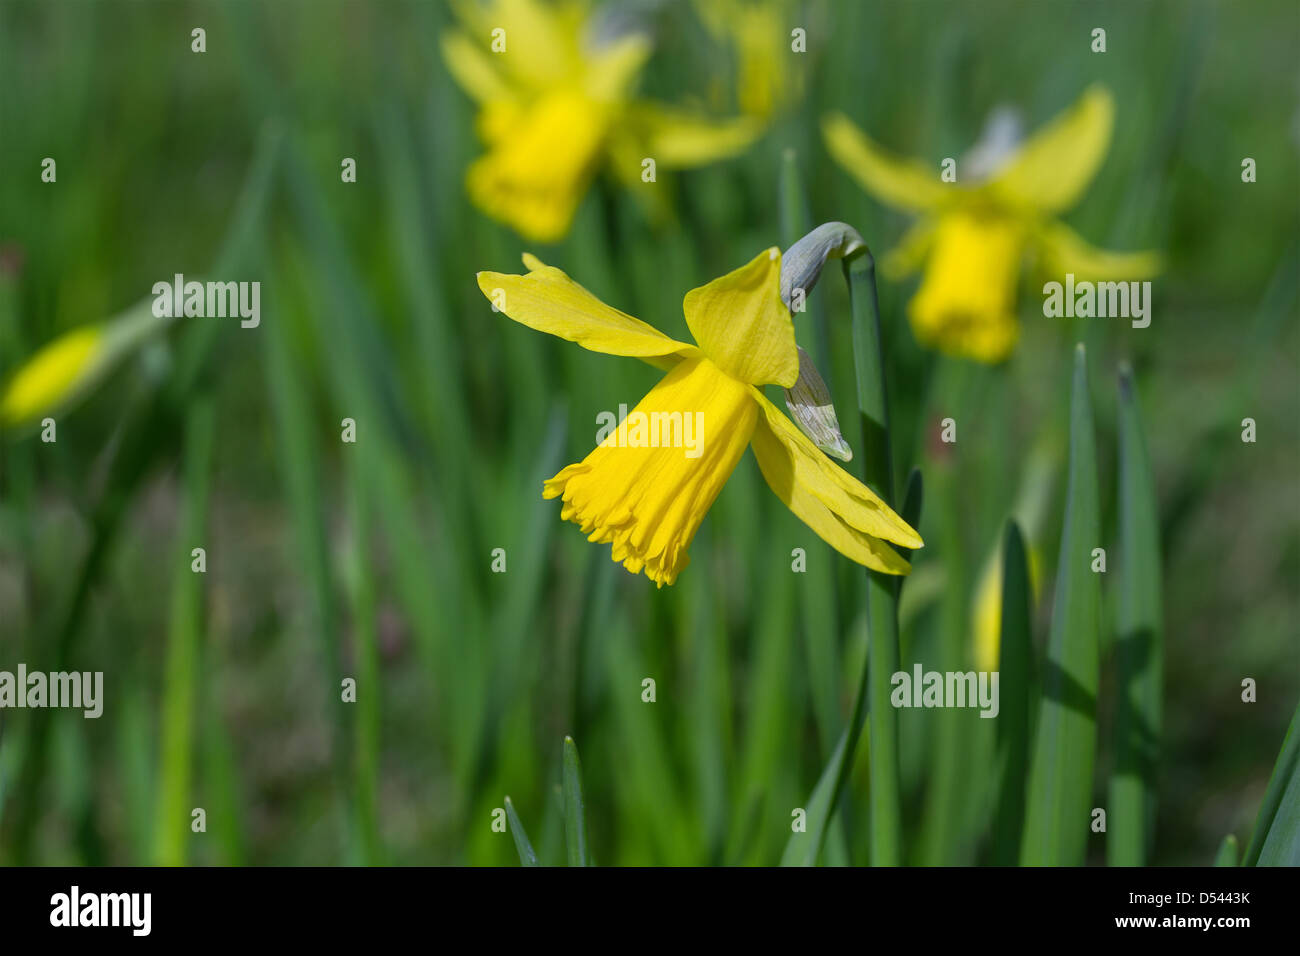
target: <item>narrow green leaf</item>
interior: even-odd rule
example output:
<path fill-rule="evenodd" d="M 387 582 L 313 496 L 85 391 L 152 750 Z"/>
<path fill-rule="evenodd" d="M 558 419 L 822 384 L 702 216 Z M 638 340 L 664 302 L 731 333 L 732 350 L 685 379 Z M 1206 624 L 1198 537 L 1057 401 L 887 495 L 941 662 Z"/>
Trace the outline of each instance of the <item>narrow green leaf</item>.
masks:
<path fill-rule="evenodd" d="M 581 772 L 581 763 L 576 745 L 571 737 L 565 736 L 563 747 L 563 783 L 566 842 L 569 866 L 587 866 L 589 862 Z"/>
<path fill-rule="evenodd" d="M 540 865 L 536 854 L 530 842 L 509 796 L 506 796 L 504 801 L 508 824 L 513 839 L 519 856 L 521 865 L 527 867 L 536 867 Z"/>
<path fill-rule="evenodd" d="M 993 832 L 992 864 L 1014 866 L 1020 855 L 1021 834 L 1024 820 L 1033 697 L 1032 596 L 1025 546 L 1020 529 L 1013 519 L 1006 526 L 1003 557 L 999 650 L 999 718 L 997 722 L 998 766 L 1000 770 L 1000 787 Z"/>
<path fill-rule="evenodd" d="M 192 549 L 205 546 L 216 412 L 211 395 L 203 395 L 192 402 L 185 415 L 184 448 L 184 510 L 174 556 L 172 603 L 167 642 L 164 691 L 161 720 L 162 734 L 160 777 L 161 797 L 155 820 L 155 861 L 162 866 L 185 865 L 190 840 L 191 786 L 194 764 L 195 719 L 200 646 L 204 629 L 204 575 L 193 571 Z"/>
<path fill-rule="evenodd" d="M 1214 864 L 1215 867 L 1237 867 L 1240 851 L 1237 839 L 1234 835 L 1228 834 L 1224 838 L 1217 852 Z"/>
<path fill-rule="evenodd" d="M 815 864 L 821 847 L 834 799 L 838 793 L 839 783 L 846 770 L 846 746 L 850 736 L 856 741 L 865 713 L 855 712 L 853 722 L 842 732 L 829 761 L 823 770 L 805 807 L 805 832 L 794 832 L 787 842 L 781 861 L 781 866 L 811 866 Z"/>
<path fill-rule="evenodd" d="M 796 151 L 792 148 L 788 148 L 783 151 L 780 171 L 779 188 L 781 238 L 783 247 L 787 249 L 810 230 L 810 217 L 806 195 L 800 174 Z"/>
<path fill-rule="evenodd" d="M 1076 347 L 1071 406 L 1069 479 L 1048 647 L 1043 672 L 1043 690 L 1032 765 L 1026 823 L 1020 861 L 1026 865 L 1080 865 L 1084 862 L 1091 823 L 1092 783 L 1096 738 L 1096 704 L 1099 664 L 1100 578 L 1092 569 L 1094 549 L 1100 547 L 1099 508 L 1095 438 L 1088 386 L 1086 353 L 1082 345 Z"/>
<path fill-rule="evenodd" d="M 1115 725 L 1115 768 L 1109 785 L 1107 857 L 1109 865 L 1140 866 L 1146 863 L 1152 846 L 1155 815 L 1155 772 L 1159 746 L 1163 669 L 1162 620 L 1158 510 L 1132 369 L 1122 368 L 1119 383 L 1119 584 L 1116 650 L 1119 691 Z"/>
<path fill-rule="evenodd" d="M 1300 703 L 1294 713 L 1262 802 L 1252 837 L 1241 865 L 1282 866 L 1300 866 Z"/>
<path fill-rule="evenodd" d="M 904 491 L 902 507 L 899 514 L 908 525 L 913 528 L 918 528 L 920 524 L 924 495 L 924 488 L 922 475 L 919 469 L 914 467 L 909 474 Z M 909 549 L 899 548 L 900 554 L 905 558 L 909 559 L 914 552 Z M 907 580 L 906 576 L 896 578 L 900 590 Z"/>

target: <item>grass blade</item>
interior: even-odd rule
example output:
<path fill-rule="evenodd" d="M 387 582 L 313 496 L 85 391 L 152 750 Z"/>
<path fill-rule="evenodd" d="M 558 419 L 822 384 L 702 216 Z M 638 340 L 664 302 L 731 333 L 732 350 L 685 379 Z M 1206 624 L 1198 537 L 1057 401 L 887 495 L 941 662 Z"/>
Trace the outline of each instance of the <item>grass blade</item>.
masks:
<path fill-rule="evenodd" d="M 155 861 L 162 866 L 178 866 L 186 863 L 190 818 L 191 781 L 193 774 L 194 727 L 198 662 L 204 625 L 204 576 L 192 570 L 191 548 L 205 545 L 215 421 L 213 398 L 205 395 L 193 402 L 185 414 L 184 449 L 184 510 L 176 549 L 170 625 L 166 653 L 165 689 L 162 708 L 161 797 L 156 819 Z"/>
<path fill-rule="evenodd" d="M 530 842 L 509 796 L 506 796 L 504 801 L 508 824 L 513 839 L 520 859 L 521 866 L 530 867 L 540 866 L 538 858 Z"/>
<path fill-rule="evenodd" d="M 850 736 L 855 746 L 865 712 L 860 714 L 855 708 L 854 717 L 849 727 L 844 730 L 805 807 L 807 826 L 805 833 L 795 833 L 789 838 L 781 860 L 781 866 L 811 866 L 815 864 L 820 851 L 831 809 L 843 778 L 847 775 L 846 756 Z M 859 692 L 859 699 L 865 696 Z"/>
<path fill-rule="evenodd" d="M 1300 704 L 1298 704 L 1270 779 L 1251 840 L 1241 865 L 1286 866 L 1300 866 Z"/>
<path fill-rule="evenodd" d="M 1240 853 L 1238 842 L 1234 835 L 1228 834 L 1224 838 L 1216 854 L 1214 867 L 1237 867 Z"/>
<path fill-rule="evenodd" d="M 1162 618 L 1158 510 L 1137 395 L 1130 368 L 1121 369 L 1119 388 L 1119 519 L 1120 552 L 1117 643 L 1116 647 L 1119 690 L 1115 730 L 1116 765 L 1110 784 L 1108 816 L 1107 857 L 1109 865 L 1138 866 L 1145 865 L 1152 845 L 1155 816 L 1155 776 L 1161 721 L 1163 666 Z"/>
<path fill-rule="evenodd" d="M 588 849 L 581 772 L 581 763 L 576 745 L 571 737 L 565 736 L 563 747 L 563 783 L 566 842 L 569 866 L 588 866 Z"/>
<path fill-rule="evenodd" d="M 1099 664 L 1100 580 L 1092 570 L 1093 549 L 1099 546 L 1100 531 L 1095 435 L 1088 387 L 1086 353 L 1081 345 L 1076 348 L 1071 407 L 1069 480 L 1048 648 L 1043 672 L 1043 691 L 1030 781 L 1029 800 L 1021 859 L 1024 865 L 1081 865 L 1084 861 L 1089 828 L 1096 735 L 1096 704 Z"/>

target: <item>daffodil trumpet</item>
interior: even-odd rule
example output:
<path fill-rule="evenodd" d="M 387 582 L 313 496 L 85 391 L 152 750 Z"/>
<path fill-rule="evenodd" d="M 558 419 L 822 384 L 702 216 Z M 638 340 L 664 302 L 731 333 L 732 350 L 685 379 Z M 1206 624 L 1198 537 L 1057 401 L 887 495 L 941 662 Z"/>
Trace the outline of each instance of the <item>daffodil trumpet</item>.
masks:
<path fill-rule="evenodd" d="M 642 321 L 605 304 L 563 272 L 525 253 L 526 275 L 479 272 L 479 289 L 508 317 L 531 328 L 564 338 L 592 351 L 638 358 L 666 371 L 664 378 L 638 403 L 631 415 L 699 415 L 704 426 L 693 458 L 671 443 L 652 446 L 620 441 L 613 431 L 586 457 L 543 482 L 543 497 L 562 500 L 561 518 L 579 525 L 592 543 L 610 543 L 612 558 L 633 573 L 643 572 L 659 586 L 673 583 L 689 562 L 688 548 L 704 517 L 748 447 L 752 449 L 768 486 L 799 518 L 840 553 L 869 568 L 892 575 L 908 574 L 909 564 L 891 544 L 908 550 L 922 547 L 921 538 L 884 500 L 833 462 L 763 394 L 764 384 L 793 389 L 799 381 L 800 363 L 791 316 L 781 297 L 782 256 L 778 248 L 769 248 L 742 267 L 686 294 L 682 308 L 696 344 L 676 341 Z"/>
<path fill-rule="evenodd" d="M 882 202 L 921 215 L 896 248 L 882 259 L 882 272 L 895 280 L 923 267 L 923 277 L 907 311 L 917 341 L 947 353 L 989 363 L 1001 362 L 1013 352 L 1019 336 L 1015 297 L 1022 265 L 1029 260 L 1047 278 L 1086 280 L 1131 280 L 1148 278 L 1159 270 L 1159 255 L 1149 251 L 1125 253 L 1096 249 L 1054 217 L 1075 204 L 1103 162 L 1111 137 L 1115 106 L 1109 91 L 1095 84 L 1069 109 L 1024 141 L 1006 113 L 995 113 L 981 143 L 951 169 L 952 177 L 941 177 L 938 167 L 890 155 L 841 114 L 829 114 L 822 123 L 828 151 L 852 177 Z"/>

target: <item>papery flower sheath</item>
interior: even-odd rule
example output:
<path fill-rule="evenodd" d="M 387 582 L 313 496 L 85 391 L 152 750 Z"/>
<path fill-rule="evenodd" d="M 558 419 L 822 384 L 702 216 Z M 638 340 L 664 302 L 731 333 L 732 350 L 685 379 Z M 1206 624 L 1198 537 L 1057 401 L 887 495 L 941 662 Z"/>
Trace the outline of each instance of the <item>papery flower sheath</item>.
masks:
<path fill-rule="evenodd" d="M 652 48 L 648 36 L 640 32 L 619 32 L 589 12 L 585 2 L 547 3 L 540 0 L 493 0 L 487 3 L 460 2 L 453 5 L 460 25 L 441 36 L 444 58 L 456 82 L 479 104 L 478 131 L 487 152 L 471 164 L 465 180 L 470 199 L 484 212 L 532 240 L 549 243 L 565 236 L 586 190 L 602 166 L 608 166 L 617 179 L 641 187 L 642 160 L 652 158 L 659 168 L 696 166 L 730 156 L 744 149 L 761 130 L 761 124 L 748 117 L 720 120 L 635 97 L 635 85 Z"/>
<path fill-rule="evenodd" d="M 1118 253 L 1097 249 L 1053 217 L 1075 204 L 1108 152 L 1115 106 L 1108 90 L 1095 84 L 1073 106 L 1022 143 L 1004 115 L 995 114 L 983 142 L 958 164 L 958 182 L 941 182 L 937 166 L 891 156 L 841 114 L 826 116 L 822 127 L 828 150 L 847 172 L 882 202 L 923 216 L 881 263 L 883 273 L 897 279 L 924 265 L 923 279 L 909 306 L 909 318 L 918 342 L 947 352 L 994 364 L 1012 353 L 1020 331 L 1015 315 L 1016 289 L 1023 260 L 1036 256 L 1039 272 L 1052 275 L 1074 274 L 1077 279 L 1110 280 L 1147 278 L 1159 270 L 1159 257 L 1153 252 Z"/>
<path fill-rule="evenodd" d="M 659 422 L 700 421 L 699 447 L 693 455 L 675 442 L 628 442 L 626 428 L 609 434 L 583 461 L 568 466 L 544 483 L 543 496 L 563 499 L 561 518 L 578 524 L 593 542 L 612 545 L 612 557 L 633 573 L 643 572 L 658 585 L 672 584 L 689 562 L 688 548 L 696 530 L 747 448 L 751 446 L 768 486 L 808 526 L 842 554 L 870 568 L 892 574 L 907 574 L 910 566 L 886 541 L 912 550 L 923 546 L 918 534 L 868 488 L 829 459 L 761 391 L 763 385 L 795 386 L 800 369 L 792 319 L 780 296 L 781 253 L 771 247 L 740 268 L 686 294 L 683 311 L 696 345 L 674 340 L 645 323 L 605 304 L 561 271 L 525 254 L 526 275 L 479 272 L 479 288 L 511 319 L 598 352 L 640 358 L 668 372 L 627 417 Z"/>

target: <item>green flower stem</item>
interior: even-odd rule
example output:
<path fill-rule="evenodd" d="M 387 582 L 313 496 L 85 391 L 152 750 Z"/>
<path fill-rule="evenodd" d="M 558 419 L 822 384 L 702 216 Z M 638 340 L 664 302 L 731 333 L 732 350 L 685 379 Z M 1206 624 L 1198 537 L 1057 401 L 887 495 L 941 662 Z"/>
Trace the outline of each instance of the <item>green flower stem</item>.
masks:
<path fill-rule="evenodd" d="M 865 697 L 870 711 L 870 752 L 871 864 L 891 866 L 901 863 L 902 829 L 901 825 L 897 712 L 889 702 L 892 675 L 899 670 L 899 653 L 897 604 L 900 579 L 868 570 L 867 607 L 869 646 L 866 672 L 860 684 L 851 727 L 858 728 Z M 855 373 L 862 430 L 862 469 L 864 482 L 890 507 L 894 506 L 892 461 L 883 355 L 873 256 L 865 250 L 843 264 L 850 292 Z M 851 765 L 856 737 L 854 732 L 840 778 L 845 778 Z"/>

